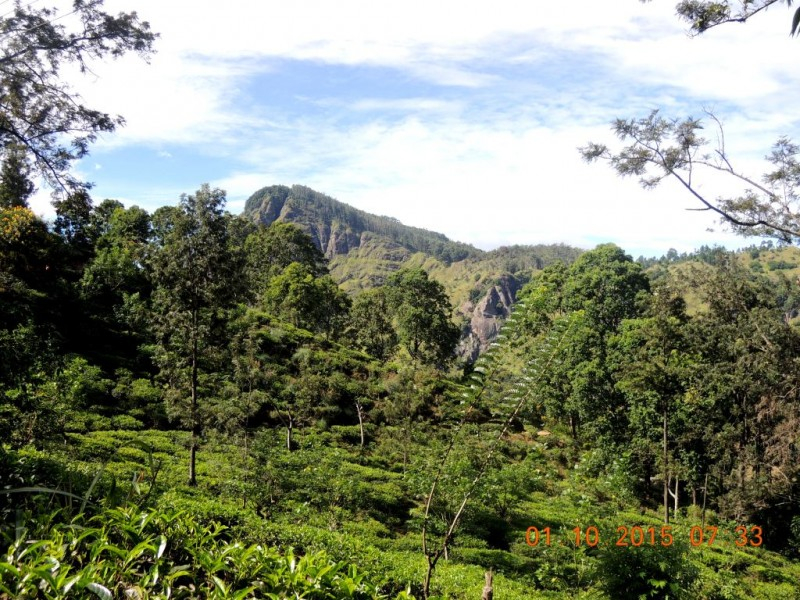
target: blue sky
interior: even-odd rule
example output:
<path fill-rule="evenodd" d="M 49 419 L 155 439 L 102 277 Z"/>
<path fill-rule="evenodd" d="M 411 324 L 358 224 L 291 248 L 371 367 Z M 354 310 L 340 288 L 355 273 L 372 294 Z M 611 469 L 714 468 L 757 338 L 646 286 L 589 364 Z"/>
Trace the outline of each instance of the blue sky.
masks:
<path fill-rule="evenodd" d="M 791 15 L 785 6 L 775 6 L 744 26 L 728 25 L 691 39 L 674 14 L 674 1 L 598 0 L 494 2 L 337 1 L 299 2 L 106 0 L 109 11 L 134 10 L 162 35 L 149 65 L 134 56 L 92 66 L 92 75 L 68 77 L 88 105 L 126 117 L 126 126 L 98 141 L 77 171 L 95 184 L 94 199 L 115 198 L 153 210 L 208 182 L 227 191 L 229 211 L 239 212 L 250 193 L 269 184 L 303 184 L 364 210 L 387 215 L 487 249 L 506 244 L 564 242 L 584 247 L 611 240 L 633 255 L 661 255 L 671 247 L 687 252 L 703 244 L 744 245 L 751 242 L 725 232 L 710 215 L 686 210 L 697 206 L 686 192 L 669 183 L 650 193 L 614 175 L 606 166 L 582 164 L 576 148 L 590 141 L 613 142 L 609 124 L 616 117 L 641 117 L 657 107 L 671 117 L 699 116 L 710 107 L 725 124 L 727 146 L 738 167 L 756 177 L 765 170 L 762 159 L 778 136 L 796 134 L 800 118 L 795 100 L 800 79 L 796 64 L 800 41 L 787 36 Z M 736 191 L 718 177 L 699 182 L 710 196 Z M 42 214 L 52 213 L 46 190 L 40 190 L 33 207 Z"/>

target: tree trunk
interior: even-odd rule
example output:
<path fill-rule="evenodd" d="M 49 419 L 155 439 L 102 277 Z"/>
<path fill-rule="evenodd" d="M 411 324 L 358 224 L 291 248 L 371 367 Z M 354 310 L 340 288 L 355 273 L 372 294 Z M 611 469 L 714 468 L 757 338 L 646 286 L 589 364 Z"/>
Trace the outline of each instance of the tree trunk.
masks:
<path fill-rule="evenodd" d="M 708 472 L 705 476 L 703 491 L 703 497 L 701 517 L 701 528 L 705 528 L 706 499 L 707 497 L 708 474 Z"/>
<path fill-rule="evenodd" d="M 289 413 L 287 424 L 287 430 L 286 439 L 287 449 L 290 453 L 292 450 L 292 445 L 293 441 L 292 437 L 293 431 L 293 417 Z"/>
<path fill-rule="evenodd" d="M 249 466 L 248 443 L 248 436 L 247 431 L 245 428 L 244 437 L 244 468 L 245 472 L 244 477 L 244 482 L 242 498 L 242 509 L 246 508 L 247 502 L 247 487 L 249 482 L 250 472 Z"/>
<path fill-rule="evenodd" d="M 426 558 L 427 564 L 427 568 L 423 584 L 423 598 L 426 600 L 429 598 L 430 590 L 430 584 L 437 557 L 433 557 L 427 553 Z"/>
<path fill-rule="evenodd" d="M 675 484 L 674 492 L 673 497 L 674 495 L 674 507 L 673 514 L 676 515 L 679 507 L 679 477 L 676 477 Z"/>
<path fill-rule="evenodd" d="M 189 468 L 189 479 L 188 484 L 191 486 L 197 486 L 196 475 L 196 463 L 197 441 L 199 434 L 199 425 L 197 412 L 198 406 L 197 389 L 198 391 L 198 345 L 196 331 L 197 333 L 197 311 L 193 311 L 192 316 L 193 335 L 192 344 L 191 367 L 191 410 L 190 408 L 191 428 L 190 457 Z"/>
<path fill-rule="evenodd" d="M 664 510 L 664 523 L 669 525 L 669 484 L 670 482 L 668 466 L 668 418 L 666 404 L 663 411 L 663 424 L 662 428 L 663 432 L 663 442 L 664 484 L 663 492 Z"/>
<path fill-rule="evenodd" d="M 363 420 L 363 416 L 362 407 L 359 401 L 356 401 L 355 403 L 357 411 L 359 423 L 360 433 L 360 446 L 363 450 L 365 443 L 365 438 Z"/>
<path fill-rule="evenodd" d="M 493 586 L 492 584 L 493 574 L 491 570 L 485 573 L 485 585 L 482 592 L 482 600 L 493 600 Z"/>

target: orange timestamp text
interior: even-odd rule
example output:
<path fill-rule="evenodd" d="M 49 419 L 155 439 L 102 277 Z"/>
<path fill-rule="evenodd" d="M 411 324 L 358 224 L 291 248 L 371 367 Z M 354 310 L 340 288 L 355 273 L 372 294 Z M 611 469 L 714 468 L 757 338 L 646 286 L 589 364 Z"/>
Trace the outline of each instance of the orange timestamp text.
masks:
<path fill-rule="evenodd" d="M 644 545 L 669 547 L 674 543 L 676 534 L 671 526 L 629 526 L 621 525 L 616 528 L 613 545 L 620 547 L 639 547 Z M 584 528 L 576 527 L 572 529 L 572 536 L 568 536 L 569 540 L 576 547 L 595 547 L 601 545 L 609 545 L 606 540 L 602 540 L 600 531 L 595 525 Z M 734 544 L 738 547 L 760 547 L 763 542 L 763 531 L 761 527 L 739 525 L 734 530 Z M 688 541 L 692 547 L 712 546 L 718 538 L 719 528 L 715 526 L 703 526 L 695 525 L 688 530 Z M 555 538 L 550 527 L 539 528 L 531 525 L 526 531 L 525 538 L 527 545 L 534 547 L 541 545 L 550 546 Z"/>

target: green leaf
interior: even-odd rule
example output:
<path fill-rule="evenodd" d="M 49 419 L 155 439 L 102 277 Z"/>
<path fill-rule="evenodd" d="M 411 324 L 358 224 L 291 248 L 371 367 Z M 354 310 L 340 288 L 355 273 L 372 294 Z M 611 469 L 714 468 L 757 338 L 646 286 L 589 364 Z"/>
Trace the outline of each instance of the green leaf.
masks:
<path fill-rule="evenodd" d="M 165 536 L 161 534 L 159 544 L 156 555 L 156 559 L 160 559 L 163 554 L 165 549 L 166 549 L 167 544 L 167 540 Z"/>
<path fill-rule="evenodd" d="M 92 582 L 85 587 L 103 600 L 112 600 L 112 594 L 110 590 L 104 586 L 98 583 Z"/>

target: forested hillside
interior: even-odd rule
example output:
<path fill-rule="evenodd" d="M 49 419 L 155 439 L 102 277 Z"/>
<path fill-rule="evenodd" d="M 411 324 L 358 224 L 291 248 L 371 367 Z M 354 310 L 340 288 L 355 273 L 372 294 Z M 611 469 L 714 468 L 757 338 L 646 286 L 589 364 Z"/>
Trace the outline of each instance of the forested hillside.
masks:
<path fill-rule="evenodd" d="M 705 162 L 699 120 L 616 120 L 622 150 L 592 143 L 581 151 L 650 187 L 671 176 L 743 233 L 772 234 L 781 244 L 761 243 L 736 253 L 714 248 L 638 261 L 610 242 L 584 251 L 565 245 L 511 246 L 487 252 L 390 218 L 367 214 L 302 186 L 262 188 L 247 201 L 243 216 L 228 213 L 226 192 L 207 183 L 155 209 L 92 196 L 94 186 L 80 177 L 91 144 L 125 120 L 88 106 L 70 84 L 72 74 L 94 74 L 95 62 L 134 53 L 149 59 L 157 36 L 135 12 L 105 13 L 102 0 L 75 1 L 68 12 L 17 0 L 0 17 L 0 599 L 418 599 L 800 599 L 800 258 L 797 210 L 800 149 L 783 137 L 767 160 L 777 168 L 758 181 L 735 172 L 722 143 L 710 167 L 754 187 L 742 197 L 705 200 L 691 173 Z M 198 36 L 203 62 L 168 84 L 180 101 L 170 117 L 158 112 L 167 101 L 122 62 L 117 64 L 126 96 L 146 87 L 149 113 L 130 140 L 146 140 L 147 157 L 107 143 L 105 159 L 162 187 L 162 172 L 192 161 L 172 156 L 201 139 L 219 147 L 229 169 L 235 144 L 286 127 L 285 143 L 315 122 L 296 112 L 266 122 L 264 104 L 245 114 L 212 95 L 215 70 L 235 73 L 221 88 L 244 105 L 277 90 L 245 75 L 260 52 L 247 52 L 247 65 L 214 51 L 209 36 Z M 776 0 L 762 0 L 733 19 L 727 2 L 682 3 L 679 10 L 696 31 L 757 14 Z M 437 114 L 442 102 L 417 101 L 420 87 L 406 98 L 348 94 L 346 103 L 369 113 L 379 105 L 427 107 Z M 354 71 L 309 71 L 296 55 L 289 63 L 325 93 Z M 325 112 L 339 102 L 287 92 L 293 110 L 323 111 L 325 122 L 352 122 Z M 32 209 L 37 184 L 52 192 L 55 217 L 46 221 Z M 417 117 L 405 119 L 415 150 L 428 137 Z M 226 108 L 225 123 L 200 124 L 203 107 Z M 235 51 L 216 12 L 212 31 L 227 53 Z M 514 138 L 492 131 L 491 144 L 515 149 Z M 229 12 L 241 34 L 246 3 Z M 314 145 L 328 147 L 337 137 L 314 131 Z M 182 46 L 163 65 L 199 54 Z M 469 154 L 456 157 L 460 173 L 476 164 Z M 442 55 L 481 56 L 472 45 Z M 302 52 L 338 46 L 308 42 Z M 362 128 L 389 138 L 384 125 Z M 268 33 L 255 18 L 260 46 Z M 256 147 L 241 150 L 251 165 Z M 513 128 L 527 111 L 513 110 Z"/>
<path fill-rule="evenodd" d="M 303 186 L 266 186 L 254 193 L 245 203 L 244 216 L 262 225 L 278 222 L 295 224 L 310 236 L 314 244 L 327 257 L 331 276 L 341 288 L 352 294 L 380 286 L 401 267 L 423 268 L 432 278 L 443 285 L 456 312 L 455 317 L 462 331 L 459 356 L 472 361 L 492 342 L 516 298 L 516 294 L 535 272 L 557 261 L 572 262 L 582 250 L 564 244 L 503 247 L 487 252 L 462 243 L 451 241 L 442 234 L 404 225 L 394 218 L 369 214 Z"/>
<path fill-rule="evenodd" d="M 58 204 L 54 223 L 40 221 L 21 198 L 2 207 L 0 377 L 1 461 L 4 557 L 0 565 L 0 595 L 11 598 L 34 596 L 231 597 L 478 598 L 490 569 L 497 598 L 543 597 L 790 598 L 800 586 L 798 472 L 800 335 L 786 318 L 786 285 L 752 267 L 763 255 L 716 253 L 713 261 L 642 266 L 614 245 L 601 245 L 571 261 L 532 266 L 514 247 L 494 252 L 492 259 L 508 271 L 535 266 L 501 335 L 471 368 L 454 359 L 459 336 L 447 290 L 433 278 L 437 263 L 413 257 L 380 284 L 351 298 L 332 279 L 324 256 L 310 237 L 288 222 L 263 227 L 225 212 L 224 192 L 206 186 L 153 213 L 107 200 L 95 205 L 85 192 Z M 468 258 L 458 264 L 466 283 L 470 278 Z"/>

